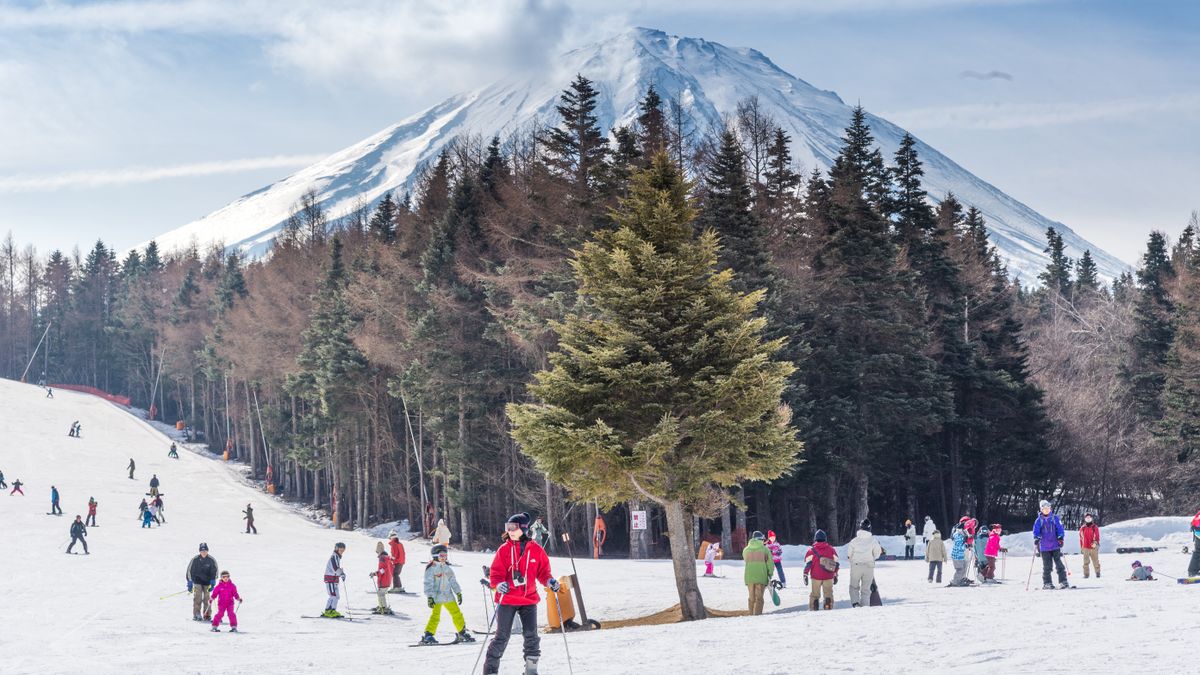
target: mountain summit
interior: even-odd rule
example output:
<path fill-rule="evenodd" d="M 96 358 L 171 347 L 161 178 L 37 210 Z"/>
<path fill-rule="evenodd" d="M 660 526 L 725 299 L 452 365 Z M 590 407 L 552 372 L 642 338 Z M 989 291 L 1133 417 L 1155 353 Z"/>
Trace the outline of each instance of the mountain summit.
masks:
<path fill-rule="evenodd" d="M 271 185 L 244 196 L 212 214 L 156 238 L 160 246 L 170 249 L 219 241 L 252 257 L 266 253 L 300 196 L 312 188 L 331 219 L 347 214 L 362 202 L 373 203 L 387 192 L 409 187 L 418 171 L 458 135 L 505 136 L 533 125 L 555 123 L 557 98 L 577 72 L 592 80 L 600 94 L 596 114 L 603 129 L 629 123 L 636 117 L 637 103 L 652 84 L 664 99 L 679 101 L 700 133 L 721 127 L 723 114 L 734 113 L 738 102 L 755 95 L 763 107 L 793 138 L 793 155 L 806 169 L 829 168 L 840 146 L 842 133 L 853 112 L 835 93 L 819 89 L 786 72 L 755 49 L 733 48 L 701 39 L 672 36 L 655 29 L 637 28 L 562 55 L 558 70 L 505 81 L 453 97 Z M 953 192 L 964 204 L 976 206 L 986 217 L 991 238 L 1011 270 L 1026 283 L 1034 283 L 1047 261 L 1045 231 L 1051 225 L 1062 233 L 1069 255 L 1076 259 L 1090 248 L 1102 276 L 1112 279 L 1129 266 L 1083 239 L 1067 226 L 1044 217 L 918 140 L 918 151 L 925 167 L 924 186 L 934 199 Z M 869 116 L 870 126 L 885 157 L 893 155 L 905 131 L 880 117 Z"/>

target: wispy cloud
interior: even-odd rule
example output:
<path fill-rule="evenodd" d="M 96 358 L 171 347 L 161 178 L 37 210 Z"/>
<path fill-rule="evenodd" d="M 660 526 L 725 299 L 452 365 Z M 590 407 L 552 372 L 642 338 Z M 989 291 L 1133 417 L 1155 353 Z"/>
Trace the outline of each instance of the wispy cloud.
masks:
<path fill-rule="evenodd" d="M 989 80 L 998 79 L 1008 81 L 1013 81 L 1013 76 L 1009 73 L 997 70 L 992 70 L 987 72 L 983 72 L 971 70 L 965 70 L 960 73 L 960 77 L 966 79 Z"/>
<path fill-rule="evenodd" d="M 1084 122 L 1122 119 L 1137 115 L 1165 113 L 1200 113 L 1200 94 L 1186 94 L 1156 98 L 1125 99 L 1091 102 L 1022 103 L 970 104 L 965 105 L 919 108 L 881 113 L 881 116 L 901 126 L 915 130 L 939 128 L 985 130 L 1003 130 L 1050 126 Z"/>
<path fill-rule="evenodd" d="M 319 154 L 287 155 L 205 162 L 155 167 L 129 167 L 38 175 L 13 174 L 0 177 L 0 192 L 25 192 L 48 191 L 73 188 L 88 188 L 145 183 L 166 179 L 207 176 L 267 169 L 290 169 L 311 165 L 327 156 Z"/>

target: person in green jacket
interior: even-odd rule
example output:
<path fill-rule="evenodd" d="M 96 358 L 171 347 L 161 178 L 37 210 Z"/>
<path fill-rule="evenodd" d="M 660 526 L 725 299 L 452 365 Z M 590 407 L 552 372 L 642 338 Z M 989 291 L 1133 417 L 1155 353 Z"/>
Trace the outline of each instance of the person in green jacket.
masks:
<path fill-rule="evenodd" d="M 765 537 L 761 531 L 755 531 L 743 551 L 742 556 L 745 565 L 744 572 L 744 582 L 748 588 L 748 597 L 749 611 L 751 615 L 759 615 L 763 612 L 765 590 L 771 579 L 774 572 L 774 566 L 771 555 L 765 544 Z"/>

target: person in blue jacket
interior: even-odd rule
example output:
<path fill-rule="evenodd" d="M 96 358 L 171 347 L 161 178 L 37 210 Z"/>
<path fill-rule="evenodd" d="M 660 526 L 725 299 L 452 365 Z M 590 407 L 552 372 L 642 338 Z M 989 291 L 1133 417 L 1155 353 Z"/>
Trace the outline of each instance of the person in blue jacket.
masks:
<path fill-rule="evenodd" d="M 1033 534 L 1035 547 L 1042 557 L 1043 567 L 1043 589 L 1053 589 L 1051 573 L 1052 565 L 1056 568 L 1060 588 L 1068 588 L 1067 574 L 1062 558 L 1062 550 L 1065 531 L 1061 521 L 1057 515 L 1053 514 L 1050 502 L 1043 499 L 1040 503 L 1040 513 L 1033 526 Z"/>

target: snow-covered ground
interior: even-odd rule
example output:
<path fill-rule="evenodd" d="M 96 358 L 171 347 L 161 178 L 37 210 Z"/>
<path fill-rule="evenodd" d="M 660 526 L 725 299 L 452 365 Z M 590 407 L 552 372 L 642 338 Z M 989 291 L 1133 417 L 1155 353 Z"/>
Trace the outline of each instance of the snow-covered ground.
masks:
<path fill-rule="evenodd" d="M 247 484 L 237 467 L 185 450 L 178 461 L 166 458 L 168 439 L 151 425 L 100 399 L 61 390 L 52 401 L 38 387 L 0 380 L 0 467 L 9 483 L 20 478 L 27 496 L 0 495 L 0 673 L 219 673 L 240 672 L 469 673 L 479 650 L 471 646 L 407 649 L 420 635 L 429 611 L 419 596 L 389 596 L 398 617 L 351 623 L 299 618 L 320 612 L 325 598 L 320 576 L 334 542 L 346 541 L 350 607 L 368 609 L 376 536 L 331 530 Z M 1152 554 L 1103 555 L 1104 578 L 1082 580 L 1079 556 L 1067 556 L 1077 591 L 1025 591 L 1032 556 L 1015 554 L 1023 534 L 1005 539 L 1014 553 L 1004 565 L 1008 584 L 954 590 L 926 583 L 924 562 L 880 562 L 878 580 L 885 607 L 850 610 L 845 583 L 836 587 L 836 612 L 808 613 L 796 547 L 787 549 L 789 581 L 781 606 L 762 616 L 568 634 L 574 673 L 697 673 L 928 672 L 950 667 L 957 672 L 1158 672 L 1187 670 L 1192 651 L 1182 631 L 1191 621 L 1200 589 L 1164 579 L 1154 583 L 1126 583 L 1130 560 L 1139 559 L 1166 574 L 1186 574 L 1186 519 L 1143 519 L 1104 528 L 1105 550 L 1120 544 L 1169 546 Z M 577 560 L 589 615 L 602 621 L 646 616 L 676 603 L 669 561 Z M 190 619 L 190 596 L 170 594 L 184 590 L 184 568 L 203 540 L 223 569 L 229 570 L 245 601 L 239 613 L 242 635 L 214 634 Z M 701 579 L 706 604 L 717 609 L 742 609 L 746 600 L 739 562 L 718 563 L 719 579 Z M 477 571 L 490 555 L 454 552 L 469 626 L 487 627 Z M 143 530 L 134 518 L 152 472 L 162 480 L 167 524 Z M 89 496 L 98 499 L 98 528 L 89 528 L 90 556 L 63 555 L 74 514 L 85 514 Z M 542 635 L 542 673 L 568 673 L 562 636 Z M 406 586 L 419 589 L 420 561 L 428 557 L 427 545 L 407 541 Z M 514 674 L 520 670 L 520 639 L 512 640 L 501 671 Z M 241 510 L 253 503 L 260 535 L 242 534 Z M 51 483 L 61 490 L 65 516 L 47 516 Z M 67 426 L 78 418 L 83 438 L 67 438 Z M 136 480 L 129 480 L 124 468 L 132 456 L 137 462 Z M 571 571 L 567 559 L 552 559 L 557 574 Z M 444 616 L 439 639 L 449 640 L 450 621 Z"/>

